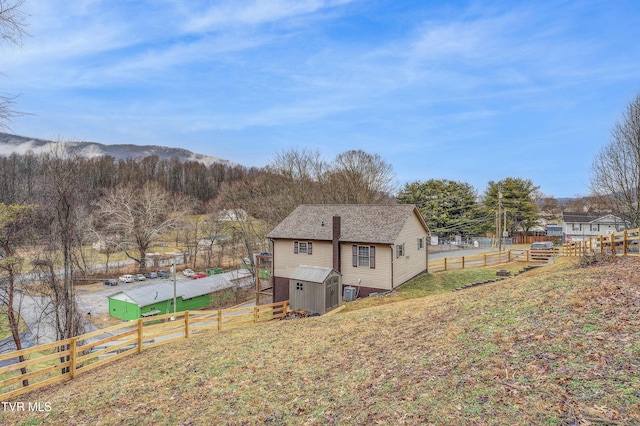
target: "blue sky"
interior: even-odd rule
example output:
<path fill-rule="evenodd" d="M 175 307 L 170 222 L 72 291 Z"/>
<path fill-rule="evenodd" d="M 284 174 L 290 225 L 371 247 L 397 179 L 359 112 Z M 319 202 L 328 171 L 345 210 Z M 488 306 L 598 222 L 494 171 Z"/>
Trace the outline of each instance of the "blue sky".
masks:
<path fill-rule="evenodd" d="M 6 45 L 0 48 L 0 91 L 18 95 L 16 109 L 31 114 L 13 119 L 11 132 L 38 138 L 180 147 L 250 166 L 264 166 L 284 150 L 305 148 L 318 151 L 328 160 L 351 148 L 380 155 L 393 166 L 398 187 L 416 180 L 449 179 L 470 183 L 482 194 L 488 182 L 510 177 L 530 178 L 544 194 L 560 197 L 587 195 L 591 162 L 610 137 L 610 130 L 640 89 L 640 2 L 633 0 L 607 1 L 469 1 L 337 0 L 107 1 L 27 0 L 24 9 L 30 35 L 19 49 Z"/>

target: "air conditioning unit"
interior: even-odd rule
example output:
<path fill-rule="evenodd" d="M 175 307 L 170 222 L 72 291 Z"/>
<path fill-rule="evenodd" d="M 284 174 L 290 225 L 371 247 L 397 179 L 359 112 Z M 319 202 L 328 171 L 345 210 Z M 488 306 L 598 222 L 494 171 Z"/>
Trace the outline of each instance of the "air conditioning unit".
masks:
<path fill-rule="evenodd" d="M 349 302 L 355 300 L 356 296 L 356 288 L 352 286 L 346 286 L 344 289 L 344 293 L 343 300 L 347 302 Z"/>

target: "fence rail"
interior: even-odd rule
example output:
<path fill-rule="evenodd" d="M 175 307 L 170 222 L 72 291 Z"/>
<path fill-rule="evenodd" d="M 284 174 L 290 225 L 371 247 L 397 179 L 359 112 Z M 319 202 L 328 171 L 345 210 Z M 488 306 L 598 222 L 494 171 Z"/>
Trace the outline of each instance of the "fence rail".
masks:
<path fill-rule="evenodd" d="M 145 349 L 189 338 L 192 333 L 210 329 L 221 331 L 228 328 L 280 318 L 287 315 L 288 301 L 258 306 L 220 310 L 188 311 L 143 318 L 84 334 L 73 338 L 41 345 L 0 355 L 0 364 L 15 359 L 19 361 L 0 368 L 0 400 L 6 400 L 51 384 L 73 379 L 77 374 L 86 372 L 134 353 L 140 353 Z M 28 380 L 28 386 L 23 384 Z"/>
<path fill-rule="evenodd" d="M 565 244 L 561 248 L 561 255 L 566 256 L 582 256 L 586 254 L 610 254 L 618 256 L 639 256 L 640 227 L 635 229 L 622 231 L 606 235 L 594 236 L 583 240 Z"/>
<path fill-rule="evenodd" d="M 497 252 L 490 252 L 466 256 L 443 258 L 428 260 L 428 272 L 438 272 L 450 270 L 491 266 L 516 261 L 524 261 L 528 262 L 545 261 L 559 253 L 559 249 L 540 250 L 518 249 L 509 250 Z"/>

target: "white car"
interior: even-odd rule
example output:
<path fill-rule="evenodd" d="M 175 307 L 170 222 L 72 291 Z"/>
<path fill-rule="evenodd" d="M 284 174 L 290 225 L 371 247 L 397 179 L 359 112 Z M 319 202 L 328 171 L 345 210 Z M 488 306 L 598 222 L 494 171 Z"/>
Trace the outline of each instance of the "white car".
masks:
<path fill-rule="evenodd" d="M 123 283 L 132 283 L 135 281 L 135 277 L 132 275 L 127 274 L 119 277 L 119 281 Z"/>
<path fill-rule="evenodd" d="M 189 269 L 185 269 L 184 271 L 183 269 L 183 274 L 188 277 L 190 277 L 196 273 L 193 270 Z"/>

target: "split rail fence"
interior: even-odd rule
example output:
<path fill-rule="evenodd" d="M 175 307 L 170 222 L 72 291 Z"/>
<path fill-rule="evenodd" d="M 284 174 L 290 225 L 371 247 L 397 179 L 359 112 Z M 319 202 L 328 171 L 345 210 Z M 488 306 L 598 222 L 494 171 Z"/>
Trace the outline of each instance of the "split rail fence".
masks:
<path fill-rule="evenodd" d="M 428 261 L 428 272 L 438 272 L 451 270 L 491 266 L 518 261 L 534 262 L 538 261 L 545 262 L 550 258 L 558 254 L 559 250 L 557 249 L 541 250 L 517 249 L 495 252 L 490 252 L 466 256 L 433 259 Z"/>
<path fill-rule="evenodd" d="M 605 235 L 589 237 L 584 240 L 565 244 L 551 249 L 513 249 L 497 252 L 491 252 L 467 256 L 452 257 L 429 260 L 428 265 L 428 272 L 437 272 L 450 270 L 490 266 L 517 261 L 535 262 L 540 261 L 547 261 L 550 257 L 559 256 L 578 256 L 598 254 L 610 254 L 618 256 L 640 256 L 640 228 L 627 230 Z"/>
<path fill-rule="evenodd" d="M 71 338 L 0 355 L 0 365 L 23 357 L 25 360 L 0 367 L 0 400 L 4 401 L 22 394 L 56 383 L 72 379 L 78 375 L 132 354 L 157 346 L 187 339 L 194 333 L 211 329 L 220 331 L 229 328 L 281 318 L 287 315 L 288 301 L 258 306 L 219 310 L 186 311 L 138 319 Z"/>
<path fill-rule="evenodd" d="M 561 248 L 561 255 L 566 256 L 578 256 L 598 254 L 609 254 L 619 256 L 639 256 L 640 241 L 640 228 L 622 231 L 610 234 L 590 237 L 583 240 L 565 244 Z"/>

